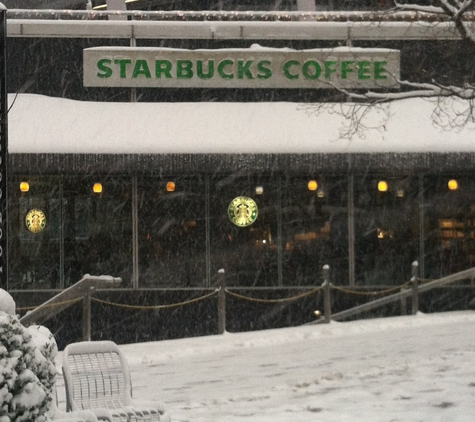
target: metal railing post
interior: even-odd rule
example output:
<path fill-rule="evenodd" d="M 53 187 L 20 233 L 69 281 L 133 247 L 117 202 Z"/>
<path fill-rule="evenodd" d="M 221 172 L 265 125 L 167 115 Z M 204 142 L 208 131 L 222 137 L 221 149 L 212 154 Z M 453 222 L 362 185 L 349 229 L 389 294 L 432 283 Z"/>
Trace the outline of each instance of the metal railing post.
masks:
<path fill-rule="evenodd" d="M 82 330 L 82 335 L 83 341 L 91 341 L 91 292 L 94 287 L 86 286 L 84 291 L 83 302 L 83 307 Z"/>
<path fill-rule="evenodd" d="M 329 278 L 329 273 L 330 269 L 329 265 L 324 265 L 323 268 L 323 275 L 324 283 L 323 281 L 324 295 L 324 319 L 325 323 L 330 323 L 331 319 L 331 294 L 330 290 L 331 288 Z"/>
<path fill-rule="evenodd" d="M 407 315 L 407 301 L 405 296 L 403 295 L 401 295 L 400 303 L 401 313 L 402 316 Z M 400 293 L 404 293 L 405 289 L 403 288 L 401 288 Z"/>
<path fill-rule="evenodd" d="M 218 334 L 224 334 L 226 330 L 226 315 L 225 292 L 225 270 L 221 268 L 218 272 L 218 288 L 219 286 L 218 295 Z"/>
<path fill-rule="evenodd" d="M 418 312 L 419 308 L 419 304 L 418 291 L 419 293 L 418 284 L 418 267 L 419 265 L 417 261 L 412 262 L 412 276 L 411 280 L 412 284 L 412 315 L 414 315 Z"/>

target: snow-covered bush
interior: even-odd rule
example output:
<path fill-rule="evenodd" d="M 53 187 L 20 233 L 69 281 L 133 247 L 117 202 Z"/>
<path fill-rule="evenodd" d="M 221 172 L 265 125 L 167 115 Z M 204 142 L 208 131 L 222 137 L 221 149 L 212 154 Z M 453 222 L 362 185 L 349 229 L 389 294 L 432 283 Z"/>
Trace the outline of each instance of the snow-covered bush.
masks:
<path fill-rule="evenodd" d="M 47 420 L 46 413 L 52 399 L 52 390 L 57 372 L 54 363 L 54 357 L 57 352 L 56 344 L 51 334 L 45 327 L 33 327 L 25 328 L 17 317 L 0 309 L 0 338 L 1 339 L 0 352 L 0 422 L 43 422 Z M 0 300 L 0 308 L 6 309 L 2 305 Z"/>

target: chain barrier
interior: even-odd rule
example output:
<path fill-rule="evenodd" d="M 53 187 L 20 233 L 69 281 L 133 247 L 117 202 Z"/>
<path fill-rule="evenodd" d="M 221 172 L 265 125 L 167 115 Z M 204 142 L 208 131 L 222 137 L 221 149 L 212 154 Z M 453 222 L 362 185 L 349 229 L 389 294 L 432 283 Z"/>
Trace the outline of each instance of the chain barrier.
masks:
<path fill-rule="evenodd" d="M 341 291 L 345 293 L 360 295 L 375 296 L 381 295 L 392 292 L 397 291 L 404 287 L 408 286 L 412 282 L 410 281 L 407 282 L 402 284 L 398 286 L 384 290 L 379 291 L 363 292 L 349 289 L 337 286 L 331 286 L 332 288 L 333 289 Z"/>
<path fill-rule="evenodd" d="M 46 308 L 51 308 L 64 305 L 73 304 L 82 300 L 83 298 L 81 297 L 79 298 L 78 298 L 66 301 L 56 303 L 52 304 L 42 305 L 33 306 L 25 307 L 17 307 L 16 310 L 21 311 L 27 311 L 35 309 L 41 306 L 41 307 Z"/>
<path fill-rule="evenodd" d="M 110 306 L 114 306 L 129 309 L 146 310 L 150 310 L 167 309 L 187 305 L 193 303 L 195 303 L 218 294 L 219 289 L 217 289 L 212 292 L 203 296 L 185 301 L 177 303 L 165 305 L 152 305 L 148 306 L 140 305 L 130 305 L 117 303 L 103 300 L 92 297 L 91 296 L 91 300 L 100 303 L 105 304 Z"/>
<path fill-rule="evenodd" d="M 318 291 L 323 289 L 323 287 L 319 287 L 308 292 L 295 296 L 287 298 L 277 299 L 260 299 L 242 295 L 232 292 L 225 288 L 225 292 L 231 296 L 241 299 L 261 303 L 280 303 L 293 301 L 313 294 Z"/>

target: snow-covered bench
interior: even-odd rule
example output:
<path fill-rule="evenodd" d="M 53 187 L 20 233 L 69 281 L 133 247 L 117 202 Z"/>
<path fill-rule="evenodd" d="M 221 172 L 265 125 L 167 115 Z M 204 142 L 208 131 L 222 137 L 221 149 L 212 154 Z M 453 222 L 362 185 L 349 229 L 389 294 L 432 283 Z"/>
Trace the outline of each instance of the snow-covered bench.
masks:
<path fill-rule="evenodd" d="M 95 414 L 98 420 L 113 422 L 124 421 L 142 422 L 143 421 L 170 422 L 170 416 L 161 403 L 139 401 L 132 399 L 132 391 L 129 368 L 125 357 L 114 342 L 107 341 L 73 343 L 67 346 L 63 354 L 63 372 L 66 390 L 66 405 L 68 411 L 87 410 Z"/>

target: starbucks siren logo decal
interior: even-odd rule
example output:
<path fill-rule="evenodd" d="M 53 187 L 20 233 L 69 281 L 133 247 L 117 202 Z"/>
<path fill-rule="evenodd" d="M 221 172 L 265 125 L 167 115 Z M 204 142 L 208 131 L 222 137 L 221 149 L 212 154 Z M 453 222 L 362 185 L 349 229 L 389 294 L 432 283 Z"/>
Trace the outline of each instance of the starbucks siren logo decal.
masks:
<path fill-rule="evenodd" d="M 258 210 L 256 202 L 252 199 L 248 197 L 236 197 L 230 204 L 228 208 L 228 215 L 231 221 L 236 225 L 240 227 L 245 227 L 251 225 L 257 218 L 258 214 Z"/>
<path fill-rule="evenodd" d="M 46 218 L 44 212 L 38 209 L 32 209 L 27 213 L 25 221 L 26 221 L 26 226 L 30 232 L 34 233 L 38 233 L 44 230 L 46 223 Z"/>

